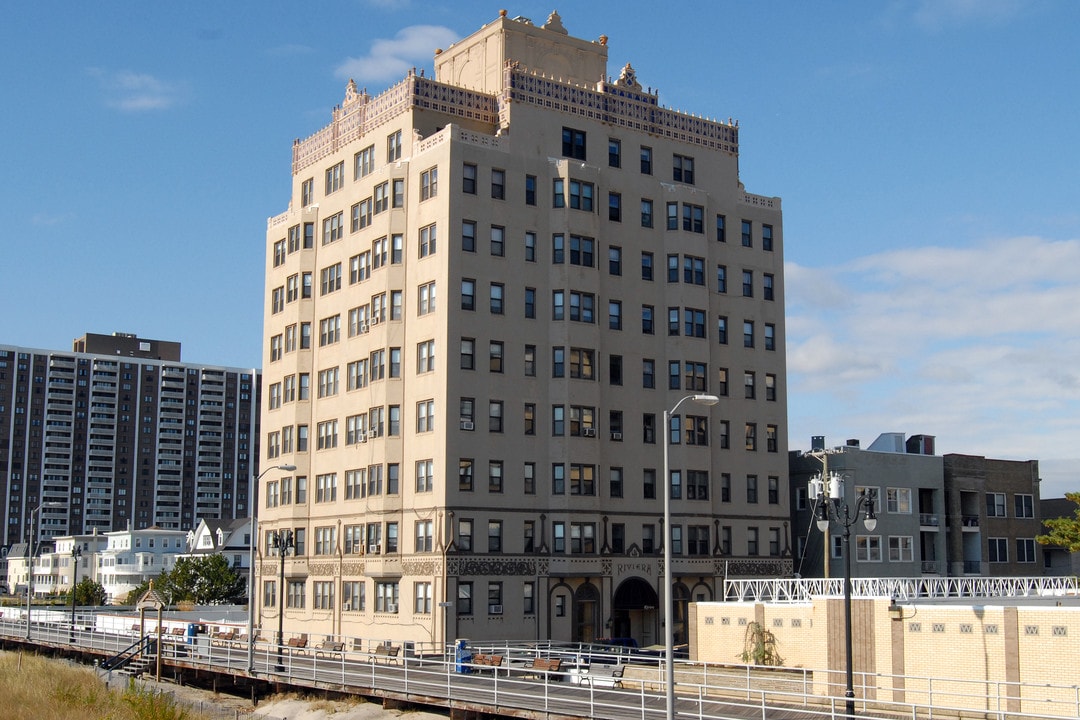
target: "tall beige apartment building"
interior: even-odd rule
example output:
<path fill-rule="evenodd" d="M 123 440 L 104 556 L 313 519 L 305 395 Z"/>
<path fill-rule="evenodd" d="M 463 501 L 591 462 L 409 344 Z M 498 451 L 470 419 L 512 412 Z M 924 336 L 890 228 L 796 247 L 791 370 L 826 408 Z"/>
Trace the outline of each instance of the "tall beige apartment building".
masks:
<path fill-rule="evenodd" d="M 416 72 L 377 96 L 350 84 L 328 127 L 295 144 L 290 209 L 268 221 L 262 465 L 297 467 L 266 472 L 259 489 L 258 619 L 267 637 L 281 620 L 286 632 L 439 644 L 457 637 L 580 640 L 633 636 L 644 646 L 662 641 L 663 595 L 674 592 L 677 641 L 684 641 L 687 601 L 720 599 L 724 576 L 784 576 L 791 573 L 787 464 L 782 229 L 780 199 L 747 193 L 738 179 L 738 126 L 665 109 L 628 64 L 614 82 L 607 75 L 607 41 L 571 37 L 555 13 L 543 25 L 504 15 L 435 56 L 435 79 Z M 681 399 L 696 393 L 716 394 L 719 405 L 681 404 L 670 428 L 673 568 L 663 568 L 663 416 Z M 297 549 L 281 564 L 270 535 L 291 530 Z"/>

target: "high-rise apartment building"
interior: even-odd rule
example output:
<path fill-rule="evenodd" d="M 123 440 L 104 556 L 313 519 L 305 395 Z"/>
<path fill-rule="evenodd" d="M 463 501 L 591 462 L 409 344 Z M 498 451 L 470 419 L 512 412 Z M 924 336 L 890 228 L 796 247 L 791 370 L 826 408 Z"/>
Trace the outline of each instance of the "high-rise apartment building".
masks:
<path fill-rule="evenodd" d="M 250 511 L 248 496 L 258 454 L 258 371 L 180 362 L 180 345 L 124 335 L 87 335 L 74 341 L 72 353 L 0 345 L 0 511 L 4 518 L 2 545 L 27 541 L 32 524 L 36 542 L 54 537 L 148 528 L 189 530 L 201 519 L 247 517 Z"/>
<path fill-rule="evenodd" d="M 738 180 L 738 126 L 668 110 L 627 65 L 615 81 L 606 78 L 607 41 L 571 38 L 555 13 L 542 25 L 503 15 L 435 57 L 435 79 L 416 72 L 376 97 L 350 83 L 330 125 L 294 145 L 290 209 L 268 221 L 264 346 L 263 466 L 297 466 L 268 472 L 260 490 L 260 619 L 274 625 L 283 606 L 285 631 L 438 642 L 456 637 L 581 639 L 630 636 L 647 646 L 661 639 L 662 597 L 673 591 L 680 640 L 688 601 L 721 597 L 724 575 L 789 575 L 782 227 L 779 198 L 749 194 Z M 284 561 L 284 588 L 271 534 L 291 532 L 296 551 Z M 713 408 L 685 401 L 665 429 L 664 412 L 695 392 L 719 396 Z M 662 524 L 663 495 L 671 484 L 671 533 Z M 663 443 L 670 438 L 670 484 L 663 476 Z M 673 568 L 661 563 L 664 538 L 670 535 Z"/>

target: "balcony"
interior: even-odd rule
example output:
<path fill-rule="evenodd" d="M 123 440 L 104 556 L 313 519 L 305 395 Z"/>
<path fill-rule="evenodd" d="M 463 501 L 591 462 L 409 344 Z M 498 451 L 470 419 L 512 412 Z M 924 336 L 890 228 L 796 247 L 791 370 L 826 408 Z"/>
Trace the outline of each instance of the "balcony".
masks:
<path fill-rule="evenodd" d="M 937 515 L 930 513 L 920 513 L 919 520 L 921 528 L 938 530 L 940 523 L 939 518 Z"/>
<path fill-rule="evenodd" d="M 977 575 L 981 573 L 981 561 L 973 560 L 965 560 L 963 563 L 963 573 L 966 575 Z"/>

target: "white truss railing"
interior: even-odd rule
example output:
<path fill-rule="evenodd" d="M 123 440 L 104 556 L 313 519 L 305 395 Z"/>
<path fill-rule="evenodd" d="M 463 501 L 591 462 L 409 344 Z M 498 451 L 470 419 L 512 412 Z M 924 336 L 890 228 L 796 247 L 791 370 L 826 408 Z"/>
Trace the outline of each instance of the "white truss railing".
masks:
<path fill-rule="evenodd" d="M 890 598 L 898 601 L 932 598 L 1006 598 L 1080 595 L 1080 584 L 1077 577 L 974 577 L 918 578 L 852 578 L 852 596 L 862 598 Z M 844 595 L 843 578 L 821 578 L 777 579 L 730 579 L 725 581 L 725 599 L 729 601 L 793 602 L 808 602 L 815 597 L 839 597 Z"/>

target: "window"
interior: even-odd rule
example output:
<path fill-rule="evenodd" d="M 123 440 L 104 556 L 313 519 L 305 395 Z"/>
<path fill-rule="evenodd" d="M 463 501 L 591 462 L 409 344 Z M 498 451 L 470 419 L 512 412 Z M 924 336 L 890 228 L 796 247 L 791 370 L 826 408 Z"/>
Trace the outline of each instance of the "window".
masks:
<path fill-rule="evenodd" d="M 414 582 L 414 613 L 419 614 L 430 614 L 432 610 L 432 584 L 425 581 L 423 582 Z"/>
<path fill-rule="evenodd" d="M 536 262 L 536 252 L 537 240 L 535 232 L 526 232 L 524 238 L 525 261 L 530 262 Z"/>
<path fill-rule="evenodd" d="M 744 371 L 744 385 L 745 391 L 743 396 L 747 399 L 753 399 L 755 396 L 755 380 L 756 374 L 752 371 Z"/>
<path fill-rule="evenodd" d="M 468 220 L 462 220 L 462 250 L 468 252 L 476 252 L 476 223 Z"/>
<path fill-rule="evenodd" d="M 1015 509 L 1014 516 L 1017 518 L 1034 518 L 1033 495 L 1029 494 L 1016 494 L 1014 497 Z"/>
<path fill-rule="evenodd" d="M 366 251 L 350 258 L 350 284 L 355 284 L 369 278 L 371 274 L 371 256 L 370 251 Z"/>
<path fill-rule="evenodd" d="M 765 379 L 766 401 L 776 401 L 776 374 L 766 374 Z"/>
<path fill-rule="evenodd" d="M 526 175 L 525 182 L 525 204 L 534 206 L 537 205 L 536 191 L 537 189 L 537 180 L 536 176 L 530 175 Z"/>
<path fill-rule="evenodd" d="M 743 247 L 752 247 L 752 222 L 748 220 L 741 220 L 741 242 Z"/>
<path fill-rule="evenodd" d="M 611 300 L 613 301 L 609 301 L 609 329 L 616 330 L 622 330 L 622 305 L 621 301 Z"/>
<path fill-rule="evenodd" d="M 772 453 L 778 452 L 778 426 L 774 424 L 766 424 L 766 451 Z"/>
<path fill-rule="evenodd" d="M 531 462 L 525 462 L 523 468 L 523 493 L 527 495 L 534 495 L 536 491 L 535 463 Z"/>
<path fill-rule="evenodd" d="M 622 249 L 617 246 L 610 246 L 608 250 L 608 254 L 609 274 L 617 276 L 622 275 Z"/>
<path fill-rule="evenodd" d="M 1008 538 L 996 538 L 992 537 L 988 539 L 988 553 L 987 557 L 989 562 L 994 563 L 1004 563 L 1008 562 Z"/>
<path fill-rule="evenodd" d="M 461 285 L 461 308 L 464 310 L 475 310 L 475 303 L 476 281 L 468 278 L 462 280 Z"/>
<path fill-rule="evenodd" d="M 617 168 L 621 167 L 621 141 L 613 138 L 609 138 L 608 143 L 608 159 L 609 167 Z"/>
<path fill-rule="evenodd" d="M 462 189 L 464 193 L 473 194 L 477 194 L 477 165 L 466 163 L 463 165 L 462 178 Z"/>
<path fill-rule="evenodd" d="M 340 212 L 325 219 L 323 225 L 323 235 L 322 244 L 325 245 L 340 240 L 343 236 L 343 212 Z"/>
<path fill-rule="evenodd" d="M 333 420 L 317 423 L 317 449 L 329 449 L 337 447 L 338 427 L 338 420 Z"/>
<path fill-rule="evenodd" d="M 613 498 L 619 498 L 623 497 L 623 469 L 620 467 L 613 467 L 609 469 L 609 496 Z"/>
<path fill-rule="evenodd" d="M 775 298 L 775 292 L 774 288 L 775 280 L 775 275 L 768 273 L 763 273 L 763 296 L 766 301 L 773 301 Z"/>
<path fill-rule="evenodd" d="M 886 512 L 893 513 L 911 514 L 912 510 L 911 502 L 912 494 L 910 488 L 893 488 L 891 487 L 886 489 Z"/>
<path fill-rule="evenodd" d="M 748 451 L 757 451 L 757 423 L 745 423 L 745 449 Z"/>
<path fill-rule="evenodd" d="M 458 523 L 458 532 L 456 544 L 458 550 L 468 552 L 472 551 L 473 547 L 472 539 L 473 533 L 473 521 L 470 519 L 461 519 Z"/>
<path fill-rule="evenodd" d="M 666 226 L 667 230 L 678 230 L 678 202 L 668 202 L 666 205 Z"/>
<path fill-rule="evenodd" d="M 536 292 L 535 288 L 527 288 L 525 290 L 525 298 L 524 313 L 526 318 L 531 319 L 535 319 L 536 315 Z"/>
<path fill-rule="evenodd" d="M 305 207 L 311 204 L 314 200 L 313 193 L 314 195 L 314 180 L 312 177 L 302 181 L 301 190 L 301 195 L 302 199 L 301 206 Z"/>
<path fill-rule="evenodd" d="M 489 432 L 495 433 L 499 433 L 503 432 L 503 417 L 504 403 L 500 400 L 491 400 L 489 403 Z"/>
<path fill-rule="evenodd" d="M 764 327 L 764 346 L 766 351 L 775 351 L 776 348 L 775 343 L 775 325 L 767 322 Z"/>
<path fill-rule="evenodd" d="M 473 460 L 470 458 L 463 458 L 459 460 L 459 490 L 470 492 L 473 490 Z"/>
<path fill-rule="evenodd" d="M 762 249 L 765 251 L 773 251 L 773 226 L 764 224 L 762 226 Z"/>
<path fill-rule="evenodd" d="M 414 551 L 418 553 L 425 552 L 432 552 L 433 548 L 433 524 L 431 520 L 421 520 L 415 522 L 414 529 Z"/>
<path fill-rule="evenodd" d="M 650 305 L 642 305 L 642 334 L 654 334 L 654 307 Z"/>
<path fill-rule="evenodd" d="M 417 344 L 417 374 L 421 374 L 435 371 L 435 355 L 434 340 L 427 340 Z"/>
<path fill-rule="evenodd" d="M 747 475 L 746 480 L 746 498 L 748 503 L 755 504 L 758 502 L 758 479 L 756 475 Z"/>
<path fill-rule="evenodd" d="M 576 379 L 594 380 L 595 375 L 595 351 L 590 349 L 578 348 L 571 348 L 569 357 L 570 365 L 570 377 Z"/>
<path fill-rule="evenodd" d="M 1006 517 L 1006 495 L 1003 493 L 986 493 L 987 517 Z"/>
<path fill-rule="evenodd" d="M 524 406 L 524 413 L 523 417 L 524 425 L 524 435 L 535 435 L 536 421 L 536 405 L 533 403 L 526 403 Z"/>
<path fill-rule="evenodd" d="M 336 527 L 332 526 L 320 527 L 315 528 L 315 555 L 330 555 L 335 553 L 336 547 Z"/>
<path fill-rule="evenodd" d="M 318 376 L 318 398 L 329 397 L 338 394 L 339 384 L 339 368 L 335 368 L 319 371 Z"/>
<path fill-rule="evenodd" d="M 654 225 L 654 207 L 652 199 L 642 199 L 640 200 L 641 220 L 641 226 L 647 228 L 652 228 Z"/>
<path fill-rule="evenodd" d="M 460 364 L 461 369 L 471 370 L 475 368 L 475 340 L 471 338 L 462 338 L 460 346 L 461 347 L 460 356 L 461 357 Z"/>
<path fill-rule="evenodd" d="M 759 553 L 759 529 L 755 527 L 751 527 L 747 529 L 747 556 L 757 556 Z"/>
<path fill-rule="evenodd" d="M 856 553 L 855 558 L 857 562 L 882 562 L 882 557 L 881 540 L 880 536 L 872 536 L 860 535 L 856 537 Z"/>
<path fill-rule="evenodd" d="M 596 551 L 596 527 L 595 523 L 583 523 L 573 522 L 571 526 L 570 550 L 571 554 L 594 554 Z"/>
<path fill-rule="evenodd" d="M 744 347 L 749 348 L 754 348 L 754 322 L 747 320 L 743 322 L 744 340 Z"/>
<path fill-rule="evenodd" d="M 399 587 L 398 581 L 376 581 L 375 586 L 376 595 L 375 600 L 375 612 L 384 613 L 398 613 Z"/>
<path fill-rule="evenodd" d="M 595 296 L 591 293 L 586 293 L 575 291 L 571 291 L 570 296 L 570 305 L 569 320 L 587 323 L 594 323 L 594 314 Z"/>
<path fill-rule="evenodd" d="M 321 269 L 321 295 L 326 295 L 341 289 L 342 271 L 341 262 Z"/>
<path fill-rule="evenodd" d="M 502 552 L 502 521 L 493 520 L 488 522 L 488 552 L 493 553 Z"/>
<path fill-rule="evenodd" d="M 656 552 L 655 541 L 655 525 L 649 524 L 642 524 L 642 552 L 647 555 Z"/>
<path fill-rule="evenodd" d="M 644 146 L 641 146 L 640 151 L 640 172 L 643 174 L 651 175 L 653 158 L 652 148 Z"/>
<path fill-rule="evenodd" d="M 687 204 L 683 203 L 683 230 L 700 234 L 704 234 L 704 207 L 697 205 Z"/>
<path fill-rule="evenodd" d="M 912 562 L 913 558 L 913 539 L 909 536 L 891 536 L 888 538 L 889 546 L 889 562 Z"/>
<path fill-rule="evenodd" d="M 1019 563 L 1033 563 L 1036 561 L 1035 548 L 1035 540 L 1032 538 L 1016 538 L 1017 557 L 1016 560 Z"/>
<path fill-rule="evenodd" d="M 335 316 L 321 320 L 320 323 L 320 340 L 319 345 L 321 347 L 336 343 L 340 340 L 340 314 Z"/>
<path fill-rule="evenodd" d="M 436 308 L 436 289 L 435 282 L 433 281 L 419 286 L 418 291 L 418 304 L 417 315 L 422 316 L 434 312 Z"/>
<path fill-rule="evenodd" d="M 575 180 L 570 180 L 569 185 L 569 208 L 576 209 L 588 212 L 592 212 L 594 208 L 594 203 L 595 187 L 593 183 Z"/>
<path fill-rule="evenodd" d="M 524 372 L 525 376 L 536 377 L 536 345 L 526 345 L 524 351 Z"/>
<path fill-rule="evenodd" d="M 427 257 L 435 254 L 437 243 L 437 231 L 435 223 L 419 229 L 419 258 Z"/>
<path fill-rule="evenodd" d="M 565 192 L 564 188 L 565 184 L 563 178 L 555 178 L 553 181 L 553 185 L 552 208 L 561 208 L 565 207 Z"/>
<path fill-rule="evenodd" d="M 284 311 L 285 301 L 284 287 L 277 287 L 272 290 L 272 313 L 275 314 Z"/>
<path fill-rule="evenodd" d="M 704 258 L 689 256 L 683 256 L 683 282 L 687 284 L 692 284 L 701 286 L 705 285 Z"/>
<path fill-rule="evenodd" d="M 286 607 L 292 609 L 301 609 L 305 607 L 305 581 L 293 581 L 291 580 L 287 582 Z M 298 549 L 297 554 L 300 554 Z"/>
<path fill-rule="evenodd" d="M 422 172 L 420 176 L 420 200 L 423 201 L 437 196 L 437 179 L 438 167 L 433 167 Z"/>
<path fill-rule="evenodd" d="M 586 132 L 567 127 L 563 127 L 562 132 L 562 155 L 568 157 L 580 160 L 586 160 Z"/>
<path fill-rule="evenodd" d="M 488 587 L 488 615 L 503 615 L 503 582 L 489 582 Z"/>
<path fill-rule="evenodd" d="M 417 414 L 416 431 L 417 433 L 434 431 L 434 400 L 425 400 L 417 403 Z"/>
<path fill-rule="evenodd" d="M 505 255 L 505 228 L 500 226 L 491 226 L 490 233 L 490 255 L 501 257 Z"/>
<path fill-rule="evenodd" d="M 433 489 L 433 460 L 429 459 L 416 461 L 416 492 L 431 492 Z"/>
<path fill-rule="evenodd" d="M 643 362 L 642 387 L 649 389 L 655 388 L 655 361 L 651 359 L 644 359 Z"/>
<path fill-rule="evenodd" d="M 493 169 L 491 172 L 491 197 L 494 199 L 505 199 L 505 171 L 500 169 Z"/>
<path fill-rule="evenodd" d="M 705 338 L 705 311 L 691 308 L 685 308 L 683 312 L 684 318 L 684 333 L 685 337 Z"/>
<path fill-rule="evenodd" d="M 286 243 L 284 239 L 277 241 L 273 243 L 273 267 L 279 267 L 285 263 L 286 251 Z"/>
<path fill-rule="evenodd" d="M 594 267 L 595 246 L 595 242 L 594 238 L 571 235 L 570 240 L 570 253 L 569 260 L 570 264 L 588 267 Z"/>
<path fill-rule="evenodd" d="M 504 285 L 501 283 L 491 283 L 489 297 L 490 313 L 499 315 L 503 314 L 504 304 Z"/>
<path fill-rule="evenodd" d="M 325 173 L 325 190 L 324 194 L 328 195 L 340 189 L 343 183 L 344 167 L 344 160 L 327 169 Z"/>
<path fill-rule="evenodd" d="M 354 179 L 358 179 L 365 176 L 373 171 L 374 167 L 374 144 L 354 154 Z"/>
<path fill-rule="evenodd" d="M 621 193 L 609 192 L 609 220 L 616 222 L 621 222 Z"/>
<path fill-rule="evenodd" d="M 673 181 L 693 185 L 694 183 L 694 158 L 675 154 L 673 156 Z"/>
<path fill-rule="evenodd" d="M 400 130 L 390 134 L 387 138 L 387 162 L 394 162 L 400 159 L 402 154 L 402 133 Z"/>
<path fill-rule="evenodd" d="M 728 340 L 728 320 L 726 316 L 719 316 L 718 319 L 717 330 L 718 340 L 720 344 L 727 344 Z"/>
<path fill-rule="evenodd" d="M 641 276 L 643 280 L 652 281 L 654 276 L 654 257 L 652 252 L 642 252 L 641 257 Z"/>
<path fill-rule="evenodd" d="M 468 582 L 458 582 L 458 615 L 472 615 L 472 581 Z"/>

